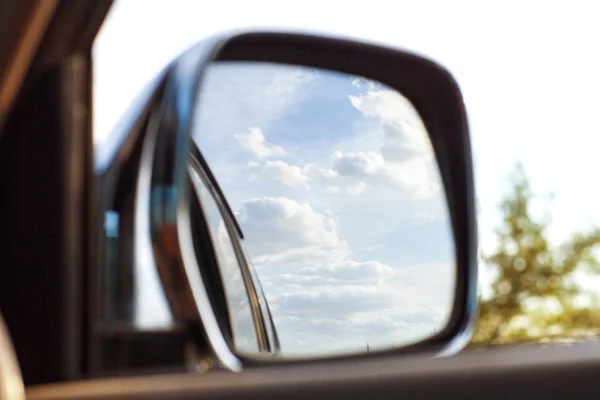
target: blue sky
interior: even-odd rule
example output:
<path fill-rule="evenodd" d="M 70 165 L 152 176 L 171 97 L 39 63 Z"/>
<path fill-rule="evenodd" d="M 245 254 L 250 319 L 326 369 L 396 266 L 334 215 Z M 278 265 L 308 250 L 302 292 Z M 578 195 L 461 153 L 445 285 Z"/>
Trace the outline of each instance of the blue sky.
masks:
<path fill-rule="evenodd" d="M 371 41 L 424 54 L 447 66 L 458 81 L 465 97 L 470 123 L 474 153 L 477 196 L 480 205 L 479 226 L 482 250 L 490 252 L 496 244 L 494 229 L 501 220 L 496 206 L 508 188 L 506 178 L 517 160 L 522 160 L 536 191 L 556 193 L 553 201 L 536 205 L 534 211 L 541 215 L 546 210 L 554 217 L 549 233 L 551 241 L 557 244 L 574 232 L 600 223 L 600 187 L 594 184 L 600 164 L 597 112 L 600 107 L 600 58 L 596 53 L 600 28 L 596 20 L 596 4 L 588 1 L 557 2 L 509 0 L 493 4 L 472 0 L 398 0 L 371 0 L 368 7 L 352 6 L 340 1 L 305 0 L 290 12 L 290 3 L 271 0 L 223 0 L 211 4 L 210 11 L 198 0 L 117 0 L 94 48 L 95 86 L 95 141 L 99 149 L 105 144 L 110 130 L 135 96 L 162 67 L 183 50 L 202 38 L 223 30 L 245 28 L 278 29 L 324 33 Z M 264 116 L 257 119 L 266 123 L 257 125 L 267 139 L 295 154 L 291 138 L 301 136 L 301 132 L 282 131 L 269 125 Z M 227 186 L 233 197 L 242 199 L 243 182 L 237 190 L 234 185 Z M 302 155 L 324 161 L 327 147 L 317 147 L 323 154 Z M 365 142 L 348 142 L 342 152 L 356 150 L 352 146 L 366 146 Z M 590 289 L 598 290 L 600 283 L 587 277 L 586 284 Z M 223 173 L 221 180 L 231 179 L 237 172 Z M 482 274 L 482 291 L 486 289 L 486 276 Z M 248 155 L 239 150 L 239 156 L 250 162 Z M 290 158 L 286 161 L 291 164 L 302 160 Z M 257 179 L 254 185 L 266 185 Z M 248 127 L 238 126 L 241 133 Z"/>
<path fill-rule="evenodd" d="M 218 180 L 244 231 L 247 246 L 270 303 L 284 351 L 297 354 L 363 351 L 367 341 L 372 348 L 396 346 L 421 338 L 443 328 L 451 305 L 454 286 L 452 236 L 440 180 L 422 122 L 408 101 L 387 87 L 357 83 L 353 77 L 327 71 L 260 63 L 217 63 L 210 67 L 204 82 L 194 129 L 194 138 Z M 405 180 L 397 181 L 388 177 L 395 177 L 405 173 Z"/>

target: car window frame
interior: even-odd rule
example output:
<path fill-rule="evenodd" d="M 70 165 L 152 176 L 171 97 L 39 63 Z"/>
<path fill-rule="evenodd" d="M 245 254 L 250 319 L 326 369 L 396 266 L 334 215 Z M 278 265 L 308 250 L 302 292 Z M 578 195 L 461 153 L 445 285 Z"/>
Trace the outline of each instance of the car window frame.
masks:
<path fill-rule="evenodd" d="M 264 314 L 261 304 L 263 303 L 255 285 L 254 279 L 250 270 L 252 268 L 246 257 L 247 254 L 242 244 L 243 236 L 242 231 L 228 203 L 210 169 L 196 144 L 191 139 L 190 143 L 189 160 L 189 169 L 193 169 L 198 175 L 218 209 L 220 213 L 227 231 L 229 241 L 230 241 L 235 254 L 238 266 L 240 269 L 248 297 L 256 334 L 261 349 L 261 353 L 265 352 L 275 354 L 278 350 L 278 340 L 270 340 L 267 326 L 270 325 L 275 328 L 269 313 L 267 318 Z M 213 247 L 215 246 L 211 232 L 211 239 Z M 204 207 L 200 203 L 200 208 L 204 211 Z"/>

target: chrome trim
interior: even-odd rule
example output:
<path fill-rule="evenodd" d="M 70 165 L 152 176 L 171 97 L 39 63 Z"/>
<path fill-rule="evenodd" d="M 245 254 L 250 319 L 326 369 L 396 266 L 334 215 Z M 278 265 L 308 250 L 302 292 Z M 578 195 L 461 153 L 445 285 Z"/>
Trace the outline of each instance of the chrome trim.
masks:
<path fill-rule="evenodd" d="M 264 311 L 262 314 L 265 325 L 268 324 L 269 328 L 265 327 L 269 341 L 271 352 L 278 354 L 280 354 L 281 348 L 277 330 L 263 288 L 257 273 L 252 263 L 249 253 L 243 243 L 239 243 L 245 258 L 251 275 L 254 286 L 259 297 L 259 302 L 261 297 L 264 299 L 264 306 L 266 310 L 266 317 Z"/>
<path fill-rule="evenodd" d="M 265 352 L 269 352 L 269 341 L 267 336 L 264 317 L 254 285 L 246 261 L 244 254 L 240 246 L 237 227 L 224 203 L 226 200 L 220 196 L 207 174 L 203 165 L 202 155 L 197 148 L 197 153 L 190 150 L 190 159 L 189 168 L 196 173 L 210 193 L 222 216 L 228 235 L 236 256 L 236 258 L 248 296 L 249 301 L 252 312 L 252 316 L 256 337 L 257 337 L 260 351 Z M 199 207 L 202 208 L 202 203 Z"/>
<path fill-rule="evenodd" d="M 104 213 L 115 200 L 117 185 L 123 173 L 123 166 L 135 164 L 135 148 L 142 148 L 136 168 L 135 209 L 127 212 L 134 212 L 133 231 L 124 235 L 130 235 L 134 245 L 134 263 L 143 262 L 142 256 L 147 259 L 149 250 L 153 256 L 175 324 L 201 323 L 215 355 L 222 366 L 232 371 L 241 371 L 242 363 L 232 351 L 219 325 L 197 263 L 191 237 L 191 226 L 187 196 L 187 181 L 188 151 L 195 100 L 204 68 L 218 50 L 221 39 L 213 38 L 196 45 L 174 61 L 153 79 L 137 97 L 117 126 L 106 143 L 96 149 L 94 172 L 99 181 L 100 198 L 97 218 L 103 218 Z M 92 299 L 93 309 L 92 314 L 96 319 L 101 308 L 96 299 Z M 95 276 L 102 272 L 104 251 L 102 247 L 100 257 Z M 99 350 L 92 345 L 92 354 Z M 97 321 L 91 321 L 93 330 Z M 98 284 L 94 282 L 94 288 L 99 289 Z"/>
<path fill-rule="evenodd" d="M 222 365 L 232 371 L 238 372 L 242 370 L 242 363 L 232 350 L 220 327 L 203 280 L 193 246 L 189 205 L 187 176 L 192 123 L 196 111 L 195 104 L 205 66 L 211 61 L 220 47 L 219 42 L 214 39 L 200 43 L 180 56 L 169 68 L 164 85 L 160 114 L 152 114 L 156 121 L 146 132 L 147 148 L 143 151 L 150 157 L 140 162 L 140 171 L 151 169 L 151 182 L 147 188 L 150 201 L 146 214 L 150 219 L 150 234 L 156 262 L 170 305 L 177 321 L 201 321 L 213 350 Z"/>

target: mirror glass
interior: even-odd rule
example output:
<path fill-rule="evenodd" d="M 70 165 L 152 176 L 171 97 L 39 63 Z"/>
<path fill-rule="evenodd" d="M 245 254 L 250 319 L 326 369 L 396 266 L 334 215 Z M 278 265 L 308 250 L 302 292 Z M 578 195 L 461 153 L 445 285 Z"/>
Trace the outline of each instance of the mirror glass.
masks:
<path fill-rule="evenodd" d="M 249 313 L 260 308 L 270 342 L 278 338 L 280 354 L 285 357 L 319 357 L 386 350 L 425 340 L 445 328 L 452 310 L 456 279 L 456 265 L 451 225 L 441 178 L 425 126 L 411 102 L 400 93 L 380 83 L 357 76 L 306 67 L 256 62 L 216 62 L 209 66 L 197 103 L 193 128 L 193 141 L 207 162 L 239 224 L 245 238 L 219 230 L 217 217 L 213 237 L 223 247 L 223 239 L 239 242 L 247 259 L 236 266 L 249 269 L 250 284 L 244 287 L 253 289 L 261 307 L 238 307 Z M 248 315 L 230 311 L 233 328 L 253 329 Z M 237 352 L 253 353 L 247 337 L 238 340 L 233 332 Z M 233 258 L 229 258 L 222 279 L 241 279 L 245 274 L 231 273 Z M 227 300 L 239 303 L 240 294 Z M 224 283 L 225 289 L 235 285 Z"/>

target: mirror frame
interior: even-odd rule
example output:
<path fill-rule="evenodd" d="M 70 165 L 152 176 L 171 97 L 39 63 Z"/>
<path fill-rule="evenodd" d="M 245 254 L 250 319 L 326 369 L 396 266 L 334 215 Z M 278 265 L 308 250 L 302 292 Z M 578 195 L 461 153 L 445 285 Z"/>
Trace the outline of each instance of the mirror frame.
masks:
<path fill-rule="evenodd" d="M 113 133 L 110 146 L 97 157 L 96 169 L 102 198 L 97 215 L 104 215 L 102 207 L 109 203 L 116 190 L 111 186 L 125 164 L 134 164 L 133 174 L 137 176 L 135 194 L 139 206 L 132 211 L 137 222 L 133 225 L 148 227 L 156 263 L 174 319 L 181 323 L 201 323 L 209 343 L 222 366 L 232 371 L 240 371 L 251 365 L 279 365 L 290 362 L 300 363 L 418 352 L 441 356 L 453 355 L 468 344 L 473 329 L 477 306 L 477 233 L 472 160 L 466 111 L 460 90 L 455 80 L 445 68 L 426 58 L 408 52 L 350 40 L 303 34 L 270 32 L 223 33 L 200 42 L 186 51 L 163 70 L 139 97 Z M 453 309 L 446 326 L 430 338 L 399 348 L 362 354 L 337 355 L 324 358 L 266 360 L 262 358 L 247 358 L 236 353 L 229 334 L 221 329 L 222 323 L 229 318 L 214 311 L 207 287 L 212 284 L 202 279 L 193 249 L 190 226 L 187 173 L 191 130 L 206 68 L 214 61 L 254 61 L 297 65 L 337 71 L 378 81 L 399 92 L 411 102 L 423 121 L 430 138 L 442 180 L 452 224 L 456 261 L 456 280 Z M 170 231 L 176 238 L 175 250 L 159 232 Z M 130 232 L 134 246 L 140 245 L 134 232 Z M 101 246 L 96 268 L 101 268 Z M 212 177 L 215 190 L 220 193 L 217 182 Z M 133 156 L 138 162 L 126 163 Z M 95 307 L 91 315 L 98 315 Z"/>

